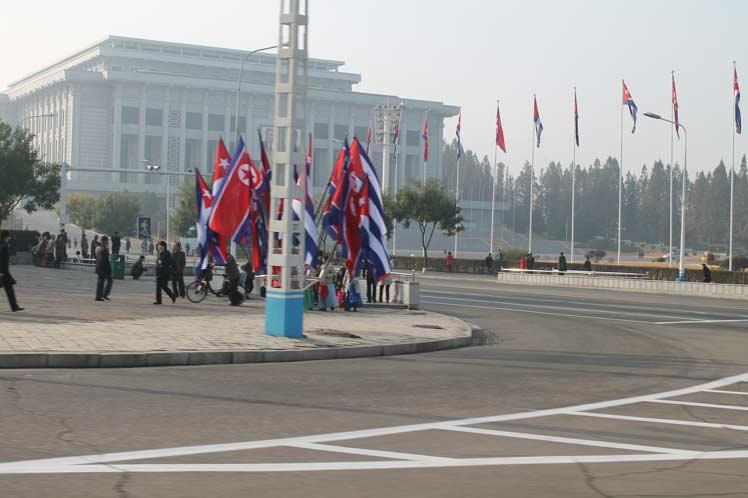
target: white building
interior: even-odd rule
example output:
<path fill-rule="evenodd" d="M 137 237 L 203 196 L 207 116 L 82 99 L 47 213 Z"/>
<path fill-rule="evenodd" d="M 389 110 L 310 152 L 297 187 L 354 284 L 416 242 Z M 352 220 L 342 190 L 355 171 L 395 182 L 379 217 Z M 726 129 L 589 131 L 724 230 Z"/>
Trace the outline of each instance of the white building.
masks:
<path fill-rule="evenodd" d="M 11 84 L 0 96 L 0 118 L 25 126 L 36 134 L 36 145 L 43 158 L 52 162 L 68 162 L 74 168 L 105 168 L 143 170 L 142 159 L 172 170 L 187 171 L 197 167 L 203 172 L 212 170 L 218 137 L 224 137 L 231 149 L 234 143 L 237 81 L 244 51 L 112 36 Z M 378 104 L 405 104 L 401 125 L 401 145 L 398 149 L 399 186 L 411 178 L 421 179 L 423 172 L 421 130 L 427 111 L 431 138 L 427 176 L 441 177 L 441 141 L 444 118 L 457 115 L 459 108 L 441 103 L 353 91 L 353 86 L 361 81 L 360 75 L 341 71 L 344 62 L 312 59 L 309 63 L 309 90 L 307 102 L 307 128 L 313 135 L 313 181 L 317 191 L 327 182 L 339 145 L 335 140 L 356 136 L 364 140 L 373 122 L 373 108 Z M 238 125 L 249 145 L 253 157 L 257 157 L 259 148 L 257 129 L 272 129 L 275 70 L 275 55 L 258 53 L 247 60 L 242 77 Z M 95 192 L 122 191 L 164 193 L 164 177 L 146 174 L 75 172 L 69 184 L 71 190 Z M 381 147 L 373 146 L 373 158 L 380 169 L 382 160 Z"/>

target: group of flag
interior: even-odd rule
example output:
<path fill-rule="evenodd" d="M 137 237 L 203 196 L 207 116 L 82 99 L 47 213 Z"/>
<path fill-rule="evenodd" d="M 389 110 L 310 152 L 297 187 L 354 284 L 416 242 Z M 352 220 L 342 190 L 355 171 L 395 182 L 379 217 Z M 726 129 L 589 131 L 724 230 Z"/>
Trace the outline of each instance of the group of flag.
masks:
<path fill-rule="evenodd" d="M 230 155 L 222 139 L 218 143 L 211 187 L 196 169 L 196 206 L 199 260 L 196 270 L 197 276 L 207 267 L 210 259 L 219 265 L 226 265 L 230 241 L 251 248 L 251 265 L 256 274 L 267 274 L 268 234 L 272 170 L 266 148 L 260 135 L 260 165 L 255 164 L 243 139 L 239 138 L 233 155 Z M 358 139 L 354 138 L 351 145 L 346 141 L 334 168 L 324 194 L 328 196 L 323 213 L 323 227 L 341 247 L 347 269 L 352 276 L 359 276 L 365 262 L 374 278 L 381 279 L 391 272 L 385 241 L 387 233 L 381 187 L 371 160 Z M 304 231 L 305 265 L 314 268 L 317 264 L 319 246 L 315 207 L 312 197 L 312 138 L 310 133 L 303 175 L 294 164 L 294 178 L 300 188 L 306 181 L 306 199 L 292 199 L 292 217 L 297 221 L 304 217 Z M 278 208 L 278 218 L 282 217 L 284 208 L 282 200 Z M 295 238 L 291 243 L 298 246 L 300 241 Z"/>
<path fill-rule="evenodd" d="M 734 66 L 733 86 L 734 100 L 734 110 L 735 132 L 741 135 L 742 129 L 742 121 L 740 107 L 740 92 L 737 71 Z M 628 108 L 632 123 L 632 133 L 635 133 L 636 129 L 638 108 L 624 80 L 622 80 L 622 104 Z M 533 95 L 533 118 L 536 140 L 536 146 L 540 147 L 541 136 L 543 131 L 543 125 L 540 117 L 537 96 Z M 497 101 L 495 145 L 506 154 L 506 144 L 500 115 L 499 106 Z M 672 78 L 672 106 L 675 131 L 679 138 L 680 123 L 679 118 L 679 110 L 675 80 L 673 73 Z M 574 131 L 574 140 L 577 148 L 580 144 L 579 133 L 579 113 L 575 87 L 573 105 Z M 462 152 L 461 145 L 461 113 L 458 117 L 456 130 L 457 144 L 457 159 L 461 157 Z M 425 133 L 427 133 L 427 125 L 424 126 Z"/>

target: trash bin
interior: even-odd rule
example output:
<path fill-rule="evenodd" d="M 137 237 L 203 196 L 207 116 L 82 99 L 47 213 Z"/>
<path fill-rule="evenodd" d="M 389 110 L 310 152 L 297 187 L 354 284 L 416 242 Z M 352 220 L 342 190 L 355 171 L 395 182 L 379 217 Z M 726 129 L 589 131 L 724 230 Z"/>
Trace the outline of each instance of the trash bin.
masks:
<path fill-rule="evenodd" d="M 125 255 L 118 255 L 113 257 L 111 262 L 112 270 L 112 279 L 124 279 L 125 275 Z"/>

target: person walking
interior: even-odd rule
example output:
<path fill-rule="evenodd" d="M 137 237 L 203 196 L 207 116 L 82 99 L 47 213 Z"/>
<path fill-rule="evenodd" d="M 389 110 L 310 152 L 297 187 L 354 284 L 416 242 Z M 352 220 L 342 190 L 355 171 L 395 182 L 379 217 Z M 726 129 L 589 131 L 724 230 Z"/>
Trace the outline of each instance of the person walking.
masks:
<path fill-rule="evenodd" d="M 250 296 L 254 288 L 255 274 L 253 270 L 251 261 L 249 261 L 241 267 L 243 274 L 244 281 L 243 282 L 244 291 L 246 299 L 250 299 Z M 186 245 L 189 246 L 189 244 Z"/>
<path fill-rule="evenodd" d="M 129 254 L 130 250 L 132 246 L 131 241 L 129 237 L 126 237 L 125 244 L 125 246 L 126 254 L 130 255 Z"/>
<path fill-rule="evenodd" d="M 165 241 L 160 241 L 157 247 L 158 255 L 156 263 L 156 301 L 152 304 L 157 305 L 162 305 L 162 291 L 166 293 L 171 299 L 173 304 L 176 300 L 176 295 L 169 289 L 168 285 L 175 270 L 175 266 L 174 259 L 168 249 Z"/>
<path fill-rule="evenodd" d="M 92 258 L 96 258 L 96 252 L 97 246 L 98 248 L 100 244 L 98 235 L 94 235 L 94 237 L 90 245 L 90 254 Z"/>
<path fill-rule="evenodd" d="M 112 254 L 116 256 L 119 255 L 121 247 L 121 237 L 120 237 L 118 232 L 116 230 L 113 235 L 111 240 L 112 250 Z"/>
<path fill-rule="evenodd" d="M 73 241 L 74 248 L 77 252 L 78 246 L 78 239 L 76 236 Z"/>
<path fill-rule="evenodd" d="M 186 265 L 186 258 L 185 253 L 182 249 L 181 242 L 177 241 L 172 247 L 172 254 L 175 264 L 175 270 L 172 276 L 172 292 L 182 298 L 185 298 L 184 272 Z"/>
<path fill-rule="evenodd" d="M 558 260 L 558 265 L 559 273 L 562 275 L 568 270 L 567 261 L 565 256 L 563 252 L 561 252 L 559 257 Z"/>
<path fill-rule="evenodd" d="M 152 240 L 151 240 L 148 246 L 148 250 L 150 255 L 154 255 L 154 244 Z"/>
<path fill-rule="evenodd" d="M 60 268 L 66 256 L 66 245 L 62 234 L 59 234 L 55 242 L 54 247 L 55 255 L 54 268 Z"/>
<path fill-rule="evenodd" d="M 109 296 L 113 285 L 109 246 L 109 241 L 107 236 L 102 236 L 100 243 L 93 254 L 96 262 L 95 267 L 95 271 L 97 275 L 96 301 L 110 301 Z"/>
<path fill-rule="evenodd" d="M 392 283 L 392 279 L 391 274 L 387 274 L 381 282 L 379 290 L 379 303 L 390 303 L 390 288 Z M 383 295 L 384 293 L 387 301 L 383 300 Z"/>
<path fill-rule="evenodd" d="M 16 283 L 9 271 L 10 261 L 10 253 L 8 244 L 8 240 L 10 236 L 10 232 L 7 230 L 2 230 L 0 233 L 0 284 L 4 289 L 12 312 L 16 312 L 24 310 L 17 303 L 13 287 Z"/>
<path fill-rule="evenodd" d="M 710 283 L 713 281 L 712 277 L 712 273 L 708 266 L 706 264 L 702 264 L 703 278 L 704 283 Z"/>
<path fill-rule="evenodd" d="M 44 266 L 50 267 L 54 266 L 55 259 L 56 239 L 50 234 L 48 234 L 46 249 L 46 265 Z"/>
<path fill-rule="evenodd" d="M 376 303 L 376 282 L 373 273 L 370 268 L 368 261 L 365 261 L 363 267 L 362 273 L 362 277 L 366 279 L 367 291 L 366 290 L 367 298 L 367 303 Z"/>
<path fill-rule="evenodd" d="M 453 273 L 454 261 L 454 256 L 453 256 L 451 251 L 447 253 L 446 263 L 447 269 L 449 273 Z M 381 302 L 381 298 L 380 296 L 380 300 Z"/>
<path fill-rule="evenodd" d="M 490 274 L 493 270 L 493 265 L 494 261 L 492 255 L 489 253 L 487 257 L 486 257 L 484 261 L 486 269 L 486 272 Z"/>
<path fill-rule="evenodd" d="M 89 246 L 87 237 L 85 231 L 82 231 L 81 242 L 81 246 L 82 256 L 85 260 L 89 258 Z"/>
<path fill-rule="evenodd" d="M 233 255 L 229 253 L 226 259 L 225 278 L 228 282 L 228 297 L 232 306 L 239 306 L 242 300 L 242 296 L 238 291 L 239 282 L 241 274 L 236 261 Z"/>
<path fill-rule="evenodd" d="M 191 247 L 188 241 L 185 246 L 186 257 L 187 256 L 189 257 L 191 254 Z"/>
<path fill-rule="evenodd" d="M 534 269 L 535 259 L 532 253 L 530 252 L 527 256 L 526 266 L 528 270 L 532 270 Z"/>

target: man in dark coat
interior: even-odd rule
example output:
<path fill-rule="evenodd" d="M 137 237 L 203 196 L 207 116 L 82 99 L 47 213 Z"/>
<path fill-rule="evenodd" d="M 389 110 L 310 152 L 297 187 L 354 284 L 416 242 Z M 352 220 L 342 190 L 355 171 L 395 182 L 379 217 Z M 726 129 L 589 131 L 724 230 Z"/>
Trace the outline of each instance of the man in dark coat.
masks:
<path fill-rule="evenodd" d="M 171 299 L 173 304 L 176 300 L 176 295 L 169 289 L 168 285 L 175 270 L 175 266 L 174 259 L 168 249 L 165 241 L 160 241 L 157 247 L 158 255 L 156 263 L 156 281 L 157 285 L 156 292 L 156 300 L 153 304 L 158 305 L 162 305 L 162 291 L 166 293 Z"/>
<path fill-rule="evenodd" d="M 241 276 L 238 265 L 233 255 L 229 253 L 226 260 L 225 274 L 225 278 L 228 282 L 228 296 L 232 306 L 238 306 L 241 304 L 243 297 L 238 291 L 238 287 Z"/>
<path fill-rule="evenodd" d="M 7 242 L 10 235 L 9 231 L 3 229 L 0 233 L 0 284 L 5 290 L 12 312 L 22 311 L 24 308 L 19 307 L 17 303 L 13 287 L 16 283 L 9 271 L 10 261 L 9 247 Z"/>
<path fill-rule="evenodd" d="M 121 239 L 117 231 L 115 231 L 113 236 L 111 240 L 112 244 L 112 254 L 116 256 L 117 254 L 118 256 L 121 248 Z"/>
<path fill-rule="evenodd" d="M 559 272 L 562 274 L 568 270 L 567 261 L 563 252 L 561 252 L 559 257 L 558 260 Z"/>
<path fill-rule="evenodd" d="M 107 236 L 102 236 L 95 250 L 94 255 L 96 263 L 95 268 L 97 276 L 96 301 L 110 301 L 109 296 L 113 285 L 111 263 L 109 249 L 109 241 Z"/>
<path fill-rule="evenodd" d="M 182 249 L 181 242 L 175 242 L 172 248 L 172 254 L 175 264 L 175 270 L 172 276 L 172 292 L 182 298 L 186 297 L 185 296 L 184 272 L 186 265 L 186 257 L 185 253 Z"/>

